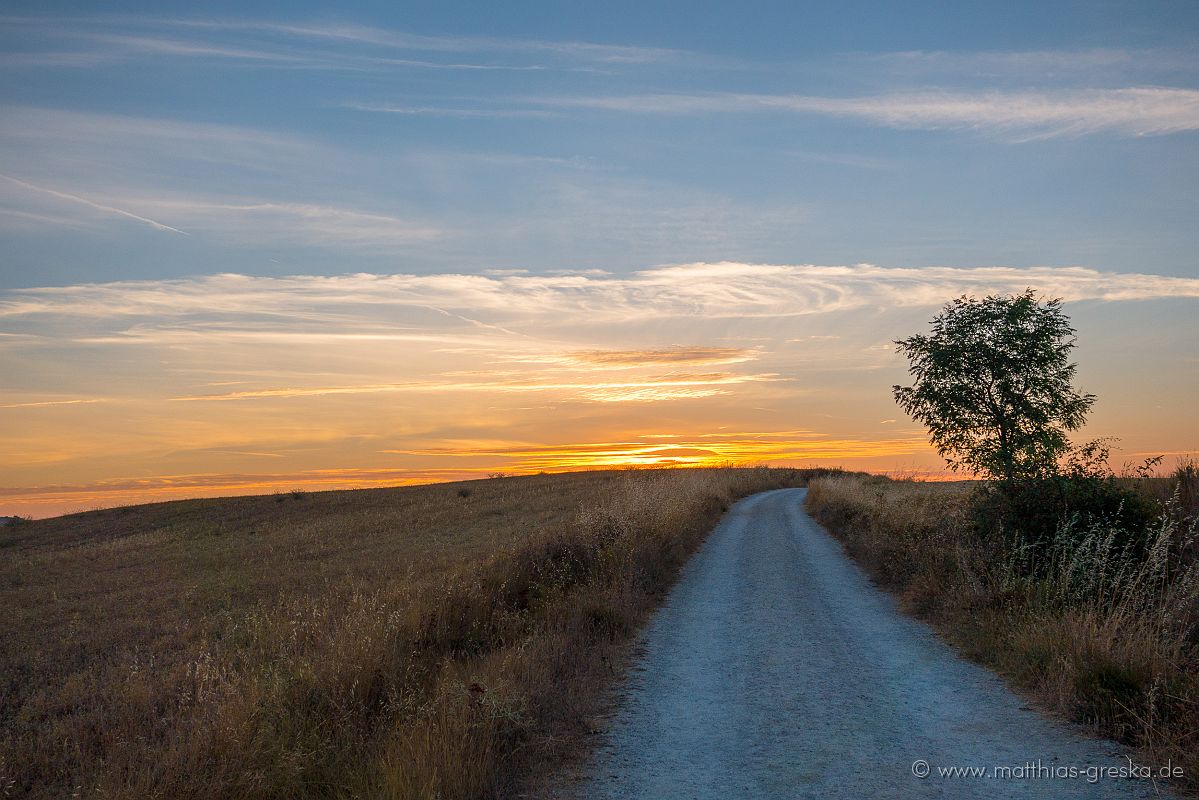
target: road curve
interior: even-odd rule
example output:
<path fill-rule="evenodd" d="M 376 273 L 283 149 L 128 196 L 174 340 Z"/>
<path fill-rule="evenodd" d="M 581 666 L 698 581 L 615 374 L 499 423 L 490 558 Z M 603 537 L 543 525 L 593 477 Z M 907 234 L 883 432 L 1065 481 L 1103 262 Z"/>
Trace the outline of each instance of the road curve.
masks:
<path fill-rule="evenodd" d="M 924 625 L 899 614 L 892 599 L 874 586 L 802 507 L 805 490 L 791 489 L 758 494 L 736 504 L 685 569 L 678 584 L 645 630 L 640 653 L 610 724 L 582 782 L 569 793 L 584 798 L 670 800 L 674 798 L 770 800 L 774 798 L 1123 798 L 1156 796 L 1150 780 L 1059 776 L 1063 769 L 1126 768 L 1129 763 L 1117 745 L 1085 738 L 1029 709 L 992 674 L 959 658 Z M 944 777 L 937 771 L 943 767 L 1022 768 L 1026 777 Z M 918 759 L 930 765 L 928 778 L 912 775 Z"/>

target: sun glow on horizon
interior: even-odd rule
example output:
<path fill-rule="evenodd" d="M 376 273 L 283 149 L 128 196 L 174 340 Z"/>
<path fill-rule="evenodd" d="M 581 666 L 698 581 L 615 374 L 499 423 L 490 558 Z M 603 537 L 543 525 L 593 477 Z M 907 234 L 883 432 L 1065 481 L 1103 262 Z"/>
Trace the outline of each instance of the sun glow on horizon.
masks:
<path fill-rule="evenodd" d="M 937 478 L 945 472 L 921 429 L 897 414 L 889 390 L 906 375 L 889 342 L 898 335 L 921 329 L 940 302 L 961 292 L 1018 290 L 1034 280 L 1046 291 L 1073 298 L 1080 330 L 1080 383 L 1101 395 L 1098 434 L 1122 435 L 1128 451 L 1177 451 L 1199 441 L 1199 427 L 1180 409 L 1146 418 L 1131 412 L 1122 375 L 1156 368 L 1144 353 L 1110 336 L 1112 316 L 1158 298 L 1199 295 L 1199 280 L 1101 273 L 1077 268 L 977 269 L 786 266 L 721 263 L 660 267 L 628 275 L 357 275 L 268 278 L 238 275 L 19 290 L 0 296 L 0 350 L 10 381 L 0 393 L 0 514 L 45 515 L 86 508 L 187 497 L 414 484 L 485 476 L 631 467 L 686 467 L 734 464 L 832 466 Z M 1166 400 L 1183 404 L 1186 391 Z"/>
<path fill-rule="evenodd" d="M 241 474 L 207 473 L 107 480 L 86 484 L 0 489 L 0 503 L 13 514 L 37 517 L 115 506 L 196 497 L 228 496 L 291 491 L 379 488 L 467 480 L 496 475 L 526 475 L 610 469 L 715 467 L 720 466 L 829 466 L 920 453 L 928 448 L 922 439 L 866 441 L 828 439 L 805 431 L 783 431 L 770 433 L 646 434 L 619 442 L 595 442 L 538 446 L 526 444 L 486 442 L 457 442 L 437 448 L 380 450 L 385 455 L 406 456 L 460 465 L 416 469 L 394 468 L 318 469 L 286 474 L 259 473 Z M 229 453 L 262 457 L 279 457 L 271 453 Z"/>
<path fill-rule="evenodd" d="M 9 3 L 0 24 L 0 517 L 171 497 L 429 482 L 489 474 L 715 463 L 827 464 L 936 479 L 946 467 L 891 396 L 909 376 L 892 343 L 916 333 L 952 298 L 1034 290 L 1062 300 L 1077 331 L 1078 388 L 1100 398 L 1078 439 L 1120 438 L 1113 462 L 1199 450 L 1195 185 L 1199 184 L 1199 61 L 1192 54 L 1199 12 L 1146 13 L 1135 4 L 1043 3 L 998 25 L 982 4 L 885 4 L 850 19 L 787 2 L 750 14 L 715 3 L 619 15 L 596 3 L 563 11 L 546 4 L 347 4 L 333 21 L 307 5 L 229 7 L 218 19 L 185 3 L 174 11 L 118 2 L 111 10 L 69 0 L 57 4 Z"/>

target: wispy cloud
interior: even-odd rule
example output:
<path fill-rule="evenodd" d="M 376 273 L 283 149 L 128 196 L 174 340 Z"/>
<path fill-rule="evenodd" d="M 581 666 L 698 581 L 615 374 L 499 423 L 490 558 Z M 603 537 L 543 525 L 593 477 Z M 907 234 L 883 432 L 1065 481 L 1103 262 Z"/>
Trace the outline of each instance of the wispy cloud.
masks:
<path fill-rule="evenodd" d="M 550 41 L 534 39 L 462 36 L 431 36 L 356 24 L 300 24 L 258 21 L 180 19 L 166 23 L 172 26 L 224 30 L 253 30 L 317 40 L 348 42 L 405 50 L 436 52 L 512 52 L 549 54 L 605 63 L 645 63 L 679 59 L 685 52 L 674 49 L 574 41 Z"/>
<path fill-rule="evenodd" d="M 168 165 L 178 165 L 181 161 L 234 166 L 242 170 L 279 172 L 295 169 L 298 164 L 332 160 L 332 152 L 318 142 L 300 136 L 235 125 L 13 105 L 0 107 L 0 144 L 5 154 L 3 164 L 33 166 L 46 173 L 57 163 L 84 165 L 102 164 L 109 169 L 124 167 L 134 170 L 162 170 Z"/>
<path fill-rule="evenodd" d="M 0 62 L 12 66 L 43 66 L 76 67 L 154 57 L 205 59 L 209 62 L 225 60 L 253 65 L 310 70 L 373 72 L 409 68 L 424 70 L 476 71 L 540 71 L 548 68 L 537 64 L 478 63 L 390 57 L 343 50 L 306 47 L 281 48 L 270 43 L 250 42 L 248 46 L 227 45 L 200 39 L 187 39 L 157 35 L 122 35 L 97 33 L 90 30 L 68 30 L 60 32 L 64 37 L 81 41 L 90 46 L 87 50 L 18 53 Z"/>
<path fill-rule="evenodd" d="M 105 214 L 113 215 L 132 220 L 148 225 L 156 229 L 184 235 L 189 235 L 184 231 L 153 219 L 130 212 L 126 210 L 98 202 L 73 194 L 52 189 L 27 182 L 5 174 L 0 174 L 0 178 L 29 191 L 37 192 L 70 202 L 82 205 Z"/>
<path fill-rule="evenodd" d="M 786 150 L 782 154 L 796 159 L 812 163 L 849 167 L 857 169 L 886 171 L 899 169 L 900 164 L 899 160 L 861 154 L 834 152 L 822 152 L 806 150 Z"/>
<path fill-rule="evenodd" d="M 89 40 L 96 43 L 112 45 L 127 53 L 145 53 L 172 56 L 207 58 L 227 58 L 254 61 L 307 63 L 305 59 L 285 54 L 266 51 L 217 45 L 199 42 L 148 36 L 118 35 L 88 33 L 83 35 Z"/>
<path fill-rule="evenodd" d="M 209 143 L 225 147 L 247 144 L 263 147 L 294 149 L 298 147 L 309 148 L 311 144 L 295 136 L 270 133 L 257 129 L 238 126 L 137 116 L 127 116 L 31 106 L 7 105 L 0 120 L 0 133 L 13 137 L 35 138 L 49 135 L 57 139 L 92 139 L 136 136 L 140 138 L 165 140 L 176 143 L 185 141 L 193 145 Z"/>
<path fill-rule="evenodd" d="M 320 318 L 322 308 L 343 318 L 347 309 L 357 309 L 364 323 L 377 321 L 380 313 L 398 324 L 397 310 L 408 308 L 426 316 L 430 308 L 455 312 L 491 325 L 524 320 L 586 320 L 591 324 L 647 318 L 793 317 L 876 307 L 934 307 L 957 294 L 1020 291 L 1028 285 L 1069 300 L 1128 301 L 1167 297 L 1199 297 L 1199 278 L 1133 273 L 1104 272 L 1084 267 L 916 267 L 781 265 L 717 262 L 660 267 L 627 274 L 499 274 L 365 274 L 271 278 L 228 274 L 176 280 L 127 282 L 13 290 L 0 301 L 0 319 L 37 314 L 101 318 L 153 317 L 161 323 L 192 315 L 275 315 L 305 319 Z"/>
<path fill-rule="evenodd" d="M 360 103 L 351 103 L 344 106 L 348 109 L 367 112 L 413 116 L 430 116 L 468 119 L 475 118 L 546 118 L 556 116 L 556 112 L 541 109 L 519 108 L 476 108 Z"/>
<path fill-rule="evenodd" d="M 365 488 L 384 485 L 394 486 L 475 477 L 488 470 L 465 468 L 442 469 L 368 468 L 342 468 L 313 470 L 285 473 L 214 473 L 150 476 L 142 478 L 123 478 L 87 483 L 52 485 L 24 488 L 0 487 L 0 497 L 23 500 L 30 503 L 59 504 L 73 500 L 85 508 L 89 501 L 110 505 L 125 498 L 202 496 L 256 493 L 261 494 L 282 488 Z"/>
<path fill-rule="evenodd" d="M 0 225 L 10 229 L 35 229 L 47 227 L 58 227 L 85 230 L 91 227 L 86 221 L 70 216 L 56 214 L 42 213 L 19 209 L 0 207 L 0 217 L 4 218 Z"/>
<path fill-rule="evenodd" d="M 1 174 L 0 179 L 27 192 L 32 192 L 75 206 L 82 206 L 105 215 L 136 221 L 157 229 L 190 236 L 200 234 L 250 244 L 289 242 L 311 245 L 334 245 L 370 248 L 393 248 L 434 239 L 444 234 L 442 229 L 422 222 L 365 210 L 312 203 L 282 202 L 173 193 L 144 194 L 114 198 L 111 202 L 120 202 L 124 208 L 91 200 L 76 191 L 60 191 Z M 80 227 L 82 221 L 65 213 L 48 213 L 23 209 L 0 209 L 0 214 L 10 214 L 26 226 Z M 137 207 L 141 214 L 129 210 Z"/>
<path fill-rule="evenodd" d="M 743 362 L 754 358 L 753 351 L 730 347 L 675 346 L 669 348 L 646 350 L 596 350 L 575 352 L 552 358 L 560 362 L 590 365 L 620 369 L 650 365 L 677 365 L 726 364 Z"/>
<path fill-rule="evenodd" d="M 854 118 L 893 128 L 964 130 L 968 129 L 1017 134 L 1027 139 L 1109 132 L 1127 135 L 1159 135 L 1199 130 L 1199 90 L 1164 87 L 1141 87 L 1078 91 L 909 92 L 860 97 L 721 93 L 701 94 L 668 94 L 529 98 L 529 102 L 549 107 L 576 108 L 646 114 L 690 114 L 780 112 Z"/>
<path fill-rule="evenodd" d="M 186 220 L 189 227 L 219 235 L 232 236 L 252 242 L 289 240 L 312 244 L 333 243 L 371 247 L 403 245 L 435 238 L 443 233 L 439 228 L 390 215 L 348 208 L 316 204 L 261 201 L 232 201 L 200 197 L 141 197 L 142 205 Z"/>
<path fill-rule="evenodd" d="M 454 447 L 387 450 L 390 454 L 444 458 L 483 457 L 506 460 L 504 468 L 524 472 L 570 469 L 590 469 L 632 464 L 644 466 L 697 466 L 721 463 L 762 463 L 783 461 L 844 460 L 907 455 L 925 451 L 928 445 L 922 437 L 881 440 L 829 438 L 807 431 L 777 431 L 773 432 L 727 432 L 715 435 L 687 433 L 645 435 L 622 441 L 565 443 L 546 445 L 511 444 L 497 447 L 468 443 L 456 443 Z"/>
<path fill-rule="evenodd" d="M 344 245 L 363 248 L 392 249 L 437 238 L 443 233 L 441 226 L 372 208 L 309 200 L 303 179 L 291 185 L 297 174 L 310 174 L 315 163 L 328 169 L 334 176 L 314 182 L 310 195 L 325 197 L 344 193 L 344 184 L 334 183 L 348 156 L 320 142 L 286 134 L 238 126 L 25 107 L 7 107 L 0 114 L 0 166 L 21 164 L 47 177 L 0 175 L 0 185 L 11 222 L 26 227 L 80 227 L 80 220 L 94 221 L 95 213 L 129 219 L 163 230 L 219 238 L 241 244 Z M 226 183 L 242 190 L 238 193 L 220 191 Z M 84 169 L 64 169 L 63 164 L 85 165 Z"/>
<path fill-rule="evenodd" d="M 837 60 L 850 68 L 876 73 L 890 80 L 934 82 L 939 85 L 977 79 L 1000 83 L 1069 85 L 1081 81 L 1092 86 L 1097 82 L 1123 81 L 1132 76 L 1157 76 L 1179 72 L 1192 74 L 1199 62 L 1193 52 L 1156 48 L 1128 48 L 1107 47 L 1082 49 L 1006 50 L 973 51 L 917 50 L 867 53 L 861 52 L 847 54 Z"/>
<path fill-rule="evenodd" d="M 83 405 L 89 405 L 104 402 L 102 399 L 90 398 L 87 399 L 53 400 L 0 404 L 0 409 L 17 409 L 36 408 L 56 406 Z"/>
<path fill-rule="evenodd" d="M 0 67 L 9 68 L 89 68 L 109 63 L 113 60 L 110 53 L 99 51 L 45 50 L 43 51 L 28 52 L 13 51 L 0 53 Z"/>
<path fill-rule="evenodd" d="M 0 25 L 29 32 L 54 44 L 54 51 L 21 53 L 14 65 L 38 63 L 45 66 L 80 66 L 100 60 L 126 59 L 135 56 L 219 58 L 303 68 L 352 69 L 408 68 L 466 70 L 539 70 L 553 67 L 572 68 L 578 65 L 616 66 L 676 62 L 690 55 L 680 50 L 609 43 L 505 37 L 423 35 L 399 30 L 348 23 L 311 23 L 267 20 L 179 18 L 94 15 L 78 17 L 3 17 Z M 394 53 L 466 54 L 545 59 L 549 64 L 478 63 L 395 57 Z M 62 51 L 61 41 L 83 41 L 90 49 L 82 51 Z"/>
<path fill-rule="evenodd" d="M 884 375 L 858 381 L 845 369 L 900 369 L 899 358 L 879 344 L 890 332 L 901 335 L 955 294 L 1015 291 L 1029 286 L 1076 301 L 1108 302 L 1199 297 L 1199 279 L 1158 275 L 1106 273 L 1080 267 L 988 268 L 779 265 L 720 262 L 662 266 L 625 275 L 599 272 L 259 277 L 231 274 L 176 280 L 136 281 L 11 290 L 0 295 L 0 325 L 19 380 L 2 401 L 26 426 L 0 443 L 4 484 L 49 486 L 51 490 L 13 490 L 5 508 L 47 508 L 203 494 L 270 491 L 284 482 L 323 487 L 370 486 L 392 481 L 462 477 L 489 471 L 534 471 L 634 464 L 681 465 L 734 461 L 892 465 L 907 458 L 922 467 L 935 463 L 920 433 L 895 422 Z M 92 465 L 116 448 L 135 474 L 185 476 L 140 485 L 97 485 Z M 306 468 L 324 463 L 359 464 L 366 470 L 307 474 Z M 278 474 L 236 476 L 230 469 L 253 469 L 269 457 Z M 1071 314 L 1094 322 L 1121 312 L 1074 307 Z M 105 404 L 69 402 L 111 396 L 112 386 L 123 387 L 121 396 Z M 70 370 L 38 370 L 49 352 Z M 865 409 L 857 421 L 847 419 L 846 408 Z M 796 420 L 788 430 L 774 429 L 779 419 Z M 393 471 L 380 459 L 398 459 Z"/>
<path fill-rule="evenodd" d="M 422 69 L 459 71 L 496 72 L 537 72 L 547 70 L 546 66 L 535 64 L 508 64 L 453 62 L 440 62 L 417 59 L 413 59 L 378 57 L 365 58 L 365 63 L 383 66 L 412 67 Z"/>
<path fill-rule="evenodd" d="M 307 346 L 339 346 L 399 344 L 423 345 L 431 347 L 453 345 L 479 347 L 483 345 L 478 336 L 421 331 L 371 330 L 370 324 L 365 321 L 358 323 L 353 331 L 329 330 L 286 330 L 279 327 L 263 327 L 250 319 L 233 322 L 215 323 L 197 320 L 182 326 L 160 325 L 134 325 L 119 331 L 97 335 L 79 336 L 73 340 L 79 344 L 126 345 L 143 345 L 260 344 Z M 337 320 L 337 314 L 315 312 L 288 316 L 293 324 L 311 323 L 322 318 L 328 321 Z M 512 341 L 495 341 L 494 348 L 512 349 Z"/>
<path fill-rule="evenodd" d="M 669 375 L 643 380 L 609 381 L 534 382 L 517 380 L 473 382 L 469 381 L 414 381 L 405 383 L 311 387 L 288 387 L 238 391 L 218 394 L 198 395 L 170 398 L 181 402 L 232 401 L 411 392 L 445 393 L 478 392 L 501 394 L 557 392 L 594 402 L 649 402 L 661 400 L 708 397 L 724 392 L 724 387 L 752 382 L 777 380 L 779 376 L 770 374 L 740 375 L 710 373 Z"/>

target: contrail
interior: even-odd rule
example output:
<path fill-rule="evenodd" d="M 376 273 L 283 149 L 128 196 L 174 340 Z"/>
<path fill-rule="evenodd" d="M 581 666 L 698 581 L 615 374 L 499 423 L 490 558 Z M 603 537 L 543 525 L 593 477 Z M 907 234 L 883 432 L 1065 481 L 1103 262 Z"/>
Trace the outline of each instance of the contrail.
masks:
<path fill-rule="evenodd" d="M 72 400 L 46 401 L 35 402 L 16 403 L 0 405 L 0 409 L 30 408 L 37 407 L 84 404 L 92 404 L 104 402 L 102 399 L 76 399 Z"/>
<path fill-rule="evenodd" d="M 147 224 L 156 229 L 173 232 L 184 235 L 191 235 L 185 231 L 167 225 L 146 217 L 140 216 L 118 208 L 94 202 L 85 198 L 32 184 L 5 174 L 0 173 L 0 177 L 27 189 L 47 194 L 62 199 L 82 204 L 103 212 L 114 214 Z"/>

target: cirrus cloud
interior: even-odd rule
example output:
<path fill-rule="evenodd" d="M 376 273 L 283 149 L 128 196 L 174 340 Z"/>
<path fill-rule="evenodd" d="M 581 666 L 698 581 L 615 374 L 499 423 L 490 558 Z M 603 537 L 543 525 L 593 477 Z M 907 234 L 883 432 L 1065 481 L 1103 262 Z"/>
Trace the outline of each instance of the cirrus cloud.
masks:
<path fill-rule="evenodd" d="M 0 319 L 26 318 L 30 325 L 43 316 L 100 319 L 150 318 L 161 324 L 191 317 L 255 320 L 265 317 L 297 323 L 345 322 L 348 309 L 363 328 L 385 321 L 393 333 L 403 320 L 394 315 L 403 308 L 422 315 L 457 314 L 482 325 L 526 320 L 576 322 L 582 314 L 593 324 L 641 318 L 801 316 L 866 308 L 936 306 L 959 294 L 1019 291 L 1030 286 L 1069 301 L 1130 301 L 1169 297 L 1199 298 L 1199 278 L 1133 273 L 1106 272 L 1084 267 L 917 267 L 782 265 L 717 262 L 657 267 L 621 275 L 606 273 L 514 274 L 356 274 L 275 278 L 224 274 L 185 279 L 118 282 L 12 290 L 0 299 Z M 207 329 L 205 333 L 219 339 L 222 330 Z"/>
<path fill-rule="evenodd" d="M 899 92 L 863 97 L 831 97 L 803 95 L 735 93 L 657 94 L 539 98 L 532 101 L 547 106 L 648 114 L 692 114 L 781 112 L 853 118 L 888 127 L 904 129 L 992 131 L 1032 139 L 1108 132 L 1125 135 L 1160 135 L 1199 130 L 1199 90 L 1168 87 L 1129 87 L 1095 90 L 1022 91 L 927 91 Z"/>

